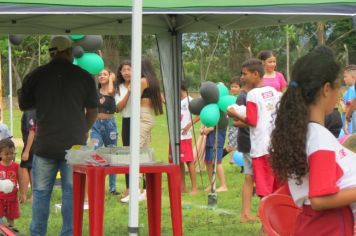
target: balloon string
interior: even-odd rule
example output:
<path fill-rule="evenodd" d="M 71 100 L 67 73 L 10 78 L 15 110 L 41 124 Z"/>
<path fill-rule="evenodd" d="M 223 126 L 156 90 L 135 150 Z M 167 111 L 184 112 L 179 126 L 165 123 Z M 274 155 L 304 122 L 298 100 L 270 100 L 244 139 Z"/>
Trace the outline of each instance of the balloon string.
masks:
<path fill-rule="evenodd" d="M 216 174 L 217 163 L 217 159 L 218 151 L 217 152 L 218 146 L 218 126 L 216 126 L 215 129 L 215 139 L 213 151 L 213 165 L 212 172 L 211 189 L 211 193 L 215 193 Z"/>
<path fill-rule="evenodd" d="M 193 135 L 194 142 L 195 146 L 194 144 L 196 151 L 196 157 L 199 157 L 200 153 L 198 150 L 197 145 L 195 131 L 194 124 L 192 125 Z M 204 186 L 204 184 L 202 175 L 201 171 L 202 169 L 200 163 L 200 161 L 198 160 L 193 160 L 198 162 L 199 174 L 201 181 L 202 186 Z M 189 94 L 187 90 L 188 103 L 188 107 L 190 103 Z M 192 114 L 191 112 L 190 115 L 191 122 L 193 121 Z"/>

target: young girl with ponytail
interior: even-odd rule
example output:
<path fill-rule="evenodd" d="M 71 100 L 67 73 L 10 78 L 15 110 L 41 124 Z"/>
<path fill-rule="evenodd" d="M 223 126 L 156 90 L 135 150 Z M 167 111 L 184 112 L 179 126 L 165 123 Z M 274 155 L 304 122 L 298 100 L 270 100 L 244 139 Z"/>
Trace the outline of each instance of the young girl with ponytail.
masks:
<path fill-rule="evenodd" d="M 270 163 L 275 174 L 280 181 L 287 181 L 292 196 L 295 202 L 303 210 L 297 219 L 294 235 L 353 235 L 353 216 L 349 206 L 356 201 L 356 154 L 343 147 L 338 141 L 324 126 L 325 116 L 333 111 L 335 105 L 339 98 L 340 83 L 337 78 L 339 74 L 339 66 L 335 60 L 333 53 L 330 49 L 324 46 L 320 46 L 308 54 L 302 57 L 295 63 L 290 84 L 283 96 L 280 103 L 275 123 L 275 128 L 272 133 L 270 152 L 271 154 Z"/>

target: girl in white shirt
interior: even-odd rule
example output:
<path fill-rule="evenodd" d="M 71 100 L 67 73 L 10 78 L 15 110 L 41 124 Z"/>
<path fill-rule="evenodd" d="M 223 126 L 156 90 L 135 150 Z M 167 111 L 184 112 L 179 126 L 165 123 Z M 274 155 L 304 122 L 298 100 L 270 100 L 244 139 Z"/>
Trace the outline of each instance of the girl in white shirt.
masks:
<path fill-rule="evenodd" d="M 130 100 L 131 88 L 131 61 L 124 61 L 119 67 L 117 72 L 118 78 L 117 82 L 118 84 L 118 90 L 117 88 L 118 93 L 115 95 L 115 99 L 118 112 L 121 112 L 122 118 L 121 134 L 123 146 L 130 146 L 130 122 L 131 104 Z M 123 195 L 122 201 L 125 203 L 128 202 L 129 176 L 128 174 L 125 174 L 126 191 Z"/>

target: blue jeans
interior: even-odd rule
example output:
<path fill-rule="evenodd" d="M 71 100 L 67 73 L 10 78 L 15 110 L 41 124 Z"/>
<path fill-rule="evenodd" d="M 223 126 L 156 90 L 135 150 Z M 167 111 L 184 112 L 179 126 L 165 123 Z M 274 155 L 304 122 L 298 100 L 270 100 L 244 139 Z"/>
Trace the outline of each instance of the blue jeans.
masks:
<path fill-rule="evenodd" d="M 117 127 L 116 123 L 115 118 L 112 118 L 108 119 L 97 119 L 91 129 L 90 136 L 92 141 L 95 141 L 95 149 L 104 145 L 105 147 L 112 146 L 117 146 L 117 139 L 118 135 L 117 131 Z M 116 190 L 116 175 L 109 175 L 109 191 L 111 192 L 115 192 Z"/>
<path fill-rule="evenodd" d="M 50 201 L 53 188 L 58 170 L 60 171 L 61 177 L 62 199 L 62 205 L 61 209 L 63 226 L 62 224 L 61 236 L 72 236 L 72 204 L 73 200 L 72 195 L 72 177 L 73 175 L 71 166 L 67 164 L 65 160 L 57 160 L 49 159 L 34 155 L 33 161 L 32 172 L 33 184 L 32 188 L 33 193 L 32 214 L 32 221 L 30 227 L 30 236 L 45 236 L 47 232 L 47 226 L 49 215 L 50 205 Z"/>

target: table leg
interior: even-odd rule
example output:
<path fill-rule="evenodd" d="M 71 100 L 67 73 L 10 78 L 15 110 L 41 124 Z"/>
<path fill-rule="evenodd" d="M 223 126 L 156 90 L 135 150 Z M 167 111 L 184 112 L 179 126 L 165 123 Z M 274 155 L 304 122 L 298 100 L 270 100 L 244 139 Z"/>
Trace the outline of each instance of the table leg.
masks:
<path fill-rule="evenodd" d="M 167 171 L 168 180 L 169 194 L 170 198 L 171 216 L 173 235 L 176 236 L 182 236 L 182 218 L 181 197 L 181 190 L 180 173 L 180 169 L 179 165 L 177 165 L 172 167 L 172 171 L 168 172 Z"/>
<path fill-rule="evenodd" d="M 90 236 L 103 236 L 104 210 L 104 206 L 105 184 L 105 174 L 103 169 L 93 169 L 89 172 L 88 170 L 88 193 L 89 215 L 89 224 L 90 228 L 89 230 Z"/>
<path fill-rule="evenodd" d="M 161 234 L 161 193 L 162 187 L 161 189 L 162 181 L 162 174 L 160 173 L 147 173 L 146 175 L 147 193 L 147 209 L 148 213 L 149 235 L 152 236 L 160 236 Z"/>
<path fill-rule="evenodd" d="M 82 235 L 83 215 L 83 209 L 85 190 L 85 183 L 86 175 L 81 173 L 73 172 L 73 224 L 73 236 L 80 236 Z"/>

